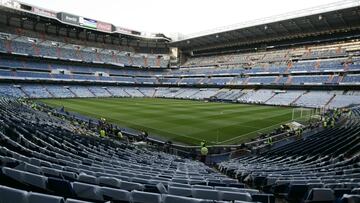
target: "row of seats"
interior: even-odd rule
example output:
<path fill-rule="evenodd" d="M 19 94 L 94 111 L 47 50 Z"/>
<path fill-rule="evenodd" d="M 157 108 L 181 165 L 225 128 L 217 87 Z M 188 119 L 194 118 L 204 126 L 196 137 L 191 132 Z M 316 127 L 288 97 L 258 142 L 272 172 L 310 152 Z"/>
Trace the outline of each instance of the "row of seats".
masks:
<path fill-rule="evenodd" d="M 29 192 L 0 185 L 0 192 L 1 202 L 4 203 L 11 203 L 15 202 L 22 203 L 46 203 L 44 202 L 53 203 L 85 203 L 87 202 L 83 201 L 67 198 L 69 199 L 64 200 L 64 198 L 57 196 L 49 195 L 33 192 Z"/>
<path fill-rule="evenodd" d="M 224 81 L 229 83 L 232 81 L 227 81 L 229 76 L 237 76 L 244 75 L 255 76 L 255 78 L 250 79 L 255 83 L 262 83 L 266 84 L 271 83 L 278 83 L 275 76 L 262 77 L 257 78 L 256 75 L 279 75 L 288 74 L 292 75 L 305 74 L 310 74 L 310 76 L 321 73 L 327 75 L 331 72 L 358 72 L 360 69 L 360 57 L 356 58 L 357 57 L 351 58 L 352 62 L 344 65 L 344 59 L 337 59 L 339 60 L 317 62 L 301 61 L 297 63 L 294 63 L 292 67 L 289 67 L 285 64 L 273 65 L 273 64 L 268 67 L 262 67 L 244 68 L 239 66 L 230 68 L 224 67 L 179 68 L 169 69 L 126 69 L 102 64 L 87 64 L 76 62 L 61 63 L 54 61 L 38 61 L 30 57 L 16 58 L 16 59 L 6 56 L 0 58 L 0 67 L 10 67 L 13 69 L 18 69 L 32 71 L 54 71 L 63 71 L 67 73 L 93 75 L 97 72 L 104 73 L 114 76 L 127 76 L 131 77 L 136 76 L 144 76 L 148 77 L 159 76 L 174 77 L 178 78 L 186 76 L 190 77 L 219 76 L 212 80 L 222 80 L 220 81 L 208 81 L 217 84 Z M 286 82 L 285 78 L 279 80 L 283 83 Z M 329 82 L 337 83 L 338 81 L 333 80 Z M 309 68 L 309 67 L 319 66 L 319 68 Z M 310 81 L 306 77 L 304 81 Z"/>
<path fill-rule="evenodd" d="M 338 108 L 359 104 L 360 96 L 357 91 L 348 93 L 343 91 L 309 91 L 289 90 L 285 92 L 276 90 L 249 90 L 208 88 L 204 89 L 192 88 L 164 88 L 142 87 L 137 88 L 131 87 L 105 86 L 88 86 L 70 85 L 66 86 L 54 85 L 20 84 L 21 85 L 0 84 L 0 93 L 16 97 L 41 98 L 69 98 L 112 97 L 149 97 L 166 98 L 189 99 L 197 100 L 212 99 L 223 101 L 239 102 L 244 103 L 255 103 L 286 106 L 297 106 L 321 108 L 321 107 Z"/>
<path fill-rule="evenodd" d="M 228 77 L 213 77 L 209 78 L 205 77 L 189 77 L 183 78 L 179 77 L 175 78 L 161 78 L 152 76 L 148 77 L 118 76 L 112 75 L 110 76 L 90 74 L 66 74 L 59 72 L 49 73 L 51 72 L 27 71 L 14 71 L 10 69 L 6 70 L 0 70 L 0 78 L 5 79 L 30 80 L 30 79 L 37 80 L 75 81 L 81 82 L 85 81 L 104 82 L 131 84 L 159 84 L 182 85 L 199 85 L 197 84 L 206 85 L 262 85 L 279 84 L 293 85 L 334 84 L 350 84 L 357 85 L 360 80 L 360 74 L 351 74 L 343 76 L 341 80 L 339 75 L 320 75 L 279 77 L 281 76 L 269 76 L 255 77 L 251 76 L 247 78 L 230 76 Z"/>
<path fill-rule="evenodd" d="M 169 63 L 169 59 L 168 55 L 164 55 L 146 54 L 127 53 L 116 50 L 106 49 L 93 47 L 81 46 L 74 44 L 65 43 L 36 39 L 12 34 L 2 33 L 2 35 L 6 35 L 8 39 L 0 38 L 0 52 L 34 56 L 48 57 L 69 60 L 74 60 L 93 63 L 120 64 L 127 66 L 146 67 L 167 67 Z"/>
<path fill-rule="evenodd" d="M 260 51 L 252 53 L 239 53 L 218 55 L 204 56 L 197 56 L 191 57 L 182 65 L 185 67 L 211 66 L 214 65 L 226 66 L 243 65 L 250 66 L 247 64 L 254 64 L 255 67 L 259 64 L 265 64 L 270 62 L 283 64 L 284 67 L 296 67 L 298 66 L 288 62 L 290 62 L 294 59 L 301 61 L 299 62 L 305 61 L 306 66 L 310 69 L 318 69 L 324 67 L 333 63 L 333 58 L 338 58 L 352 56 L 353 50 L 359 50 L 360 46 L 358 42 L 352 42 L 339 43 L 335 45 L 317 45 L 304 47 L 300 47 L 282 50 Z M 315 59 L 323 59 L 324 64 L 317 62 L 308 62 Z M 300 67 L 303 63 L 298 63 Z M 339 62 L 338 65 L 342 65 Z M 299 69 L 302 70 L 307 70 L 305 69 Z"/>

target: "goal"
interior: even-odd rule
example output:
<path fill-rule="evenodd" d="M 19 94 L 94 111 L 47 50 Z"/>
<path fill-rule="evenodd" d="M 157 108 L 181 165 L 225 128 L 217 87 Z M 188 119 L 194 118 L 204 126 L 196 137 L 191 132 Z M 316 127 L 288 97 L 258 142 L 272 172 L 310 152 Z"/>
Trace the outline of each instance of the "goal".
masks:
<path fill-rule="evenodd" d="M 304 108 L 300 107 L 302 108 L 294 108 L 292 112 L 292 121 L 306 121 L 311 120 L 311 119 L 316 117 L 317 115 L 321 114 L 321 109 L 315 108 L 316 109 L 308 108 Z"/>

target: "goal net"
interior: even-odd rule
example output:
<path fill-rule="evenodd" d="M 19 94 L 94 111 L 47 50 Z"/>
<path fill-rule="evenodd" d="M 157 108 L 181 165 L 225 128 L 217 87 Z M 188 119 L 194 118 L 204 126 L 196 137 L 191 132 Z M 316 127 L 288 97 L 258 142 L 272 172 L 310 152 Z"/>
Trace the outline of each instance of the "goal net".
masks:
<path fill-rule="evenodd" d="M 302 108 L 294 108 L 292 112 L 292 120 L 295 121 L 310 121 L 308 120 L 316 119 L 317 115 L 319 115 L 321 113 L 321 109 Z"/>

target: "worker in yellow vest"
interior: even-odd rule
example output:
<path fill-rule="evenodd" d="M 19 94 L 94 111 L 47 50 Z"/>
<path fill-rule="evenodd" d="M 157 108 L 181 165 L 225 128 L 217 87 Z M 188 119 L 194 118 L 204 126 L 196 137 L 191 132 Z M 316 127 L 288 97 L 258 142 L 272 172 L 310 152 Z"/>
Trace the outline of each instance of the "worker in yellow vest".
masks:
<path fill-rule="evenodd" d="M 106 134 L 105 130 L 101 129 L 100 132 L 100 137 L 103 138 L 107 135 Z"/>
<path fill-rule="evenodd" d="M 208 154 L 208 149 L 205 144 L 201 147 L 200 151 L 201 155 L 201 162 L 205 163 L 207 154 Z"/>
<path fill-rule="evenodd" d="M 323 127 L 326 128 L 327 128 L 327 121 L 324 121 L 323 123 Z"/>
<path fill-rule="evenodd" d="M 331 124 L 331 128 L 334 128 L 335 126 L 335 119 L 332 119 L 331 122 L 330 126 Z"/>
<path fill-rule="evenodd" d="M 117 136 L 118 139 L 122 140 L 123 139 L 123 135 L 121 131 L 118 131 Z"/>

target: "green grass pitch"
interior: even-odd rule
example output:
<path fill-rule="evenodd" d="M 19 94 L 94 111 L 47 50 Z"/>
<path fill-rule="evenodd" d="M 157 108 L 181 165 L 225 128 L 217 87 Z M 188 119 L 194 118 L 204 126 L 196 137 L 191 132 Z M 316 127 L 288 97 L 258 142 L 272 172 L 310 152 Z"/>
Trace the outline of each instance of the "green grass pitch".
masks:
<path fill-rule="evenodd" d="M 150 98 L 81 98 L 79 99 L 42 99 L 41 101 L 51 106 L 64 106 L 66 110 L 97 118 L 104 117 L 109 121 L 120 125 L 140 130 L 146 130 L 151 134 L 155 134 L 164 138 L 164 140 L 171 140 L 177 143 L 182 143 L 192 145 L 199 145 L 201 140 L 205 140 L 210 144 L 237 144 L 249 140 L 254 137 L 258 136 L 258 133 L 278 127 L 280 124 L 291 120 L 292 114 L 292 108 L 242 104 L 218 103 L 212 102 L 181 100 Z"/>

